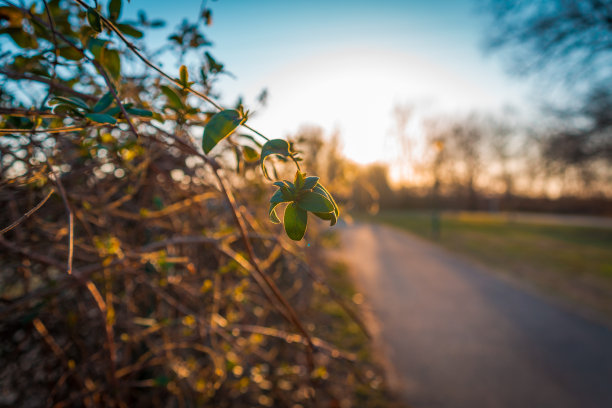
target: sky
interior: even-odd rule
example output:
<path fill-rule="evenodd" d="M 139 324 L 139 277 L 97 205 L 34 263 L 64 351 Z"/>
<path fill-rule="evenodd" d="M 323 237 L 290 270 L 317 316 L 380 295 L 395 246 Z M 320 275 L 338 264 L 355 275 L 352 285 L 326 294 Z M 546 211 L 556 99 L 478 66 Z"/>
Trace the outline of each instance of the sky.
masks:
<path fill-rule="evenodd" d="M 207 2 L 213 13 L 213 25 L 203 32 L 214 44 L 210 51 L 235 77 L 225 77 L 216 84 L 223 104 L 231 106 L 240 94 L 248 107 L 256 107 L 255 98 L 264 88 L 268 90 L 268 104 L 249 120 L 251 125 L 271 138 L 284 137 L 297 131 L 302 125 L 319 125 L 328 134 L 339 131 L 345 155 L 360 163 L 388 161 L 396 156 L 390 141 L 394 127 L 393 109 L 396 104 L 418 103 L 427 112 L 461 113 L 476 110 L 498 111 L 505 106 L 524 106 L 528 104 L 529 86 L 527 82 L 508 76 L 499 57 L 485 55 L 482 45 L 486 35 L 487 15 L 478 11 L 478 0 L 387 0 L 369 1 L 351 0 L 323 1 L 220 0 Z M 148 34 L 150 41 L 163 41 L 169 30 L 179 24 L 184 17 L 197 15 L 200 9 L 199 1 L 158 1 L 132 0 L 125 11 L 128 16 L 143 8 L 150 18 L 163 18 L 168 24 L 166 29 Z"/>

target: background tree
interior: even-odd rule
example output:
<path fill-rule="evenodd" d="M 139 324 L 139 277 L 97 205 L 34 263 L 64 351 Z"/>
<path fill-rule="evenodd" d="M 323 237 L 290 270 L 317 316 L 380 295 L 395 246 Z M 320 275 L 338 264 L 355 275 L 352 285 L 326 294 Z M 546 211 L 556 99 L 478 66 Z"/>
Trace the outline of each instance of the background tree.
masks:
<path fill-rule="evenodd" d="M 612 130 L 610 126 L 610 102 L 612 71 L 612 2 L 605 0 L 562 0 L 525 2 L 512 0 L 494 0 L 488 2 L 488 9 L 492 17 L 492 24 L 487 34 L 487 44 L 490 49 L 506 51 L 510 57 L 509 64 L 513 72 L 524 75 L 542 72 L 565 85 L 565 91 L 572 97 L 564 98 L 569 101 L 562 105 L 555 101 L 546 101 L 554 107 L 548 109 L 551 125 L 541 130 L 542 151 L 550 169 L 556 169 L 562 180 L 566 180 L 568 172 L 578 177 L 586 189 L 596 181 L 609 180 L 612 160 Z"/>

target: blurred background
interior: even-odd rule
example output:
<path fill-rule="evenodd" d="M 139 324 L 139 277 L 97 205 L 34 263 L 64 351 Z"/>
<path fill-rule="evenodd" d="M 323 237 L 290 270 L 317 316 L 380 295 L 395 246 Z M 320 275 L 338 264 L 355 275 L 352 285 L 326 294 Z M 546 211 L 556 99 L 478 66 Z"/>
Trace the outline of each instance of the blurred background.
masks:
<path fill-rule="evenodd" d="M 594 1 L 575 3 L 540 1 L 528 6 L 512 2 L 462 0 L 458 1 L 315 2 L 292 4 L 269 1 L 247 2 L 211 1 L 215 19 L 207 33 L 217 58 L 228 70 L 216 80 L 220 98 L 227 106 L 240 100 L 255 113 L 250 122 L 275 137 L 319 134 L 327 146 L 335 142 L 338 153 L 348 161 L 384 173 L 389 187 L 378 185 L 385 206 L 424 208 L 423 198 L 437 186 L 445 208 L 477 210 L 515 210 L 610 214 L 610 139 L 607 134 L 610 97 L 608 87 L 607 5 Z M 199 9 L 195 1 L 167 11 L 162 3 L 147 2 L 146 13 L 155 18 L 165 17 L 169 23 L 166 28 L 153 31 L 146 43 L 153 47 L 181 22 L 187 8 Z M 177 63 L 167 50 L 166 68 Z M 135 12 L 140 6 L 136 0 L 128 10 Z M 264 108 L 257 102 L 264 97 Z"/>
<path fill-rule="evenodd" d="M 0 9 L 0 111 L 5 139 L 0 142 L 0 200 L 3 204 L 0 240 L 1 345 L 0 406 L 81 406 L 126 406 L 123 402 L 152 406 L 317 406 L 518 407 L 612 407 L 612 63 L 612 0 L 497 0 L 179 1 L 123 1 L 119 26 L 148 58 L 173 77 L 184 63 L 196 88 L 224 106 L 249 109 L 248 125 L 272 139 L 287 138 L 309 174 L 320 176 L 342 209 L 341 222 L 330 232 L 314 219 L 303 243 L 293 247 L 266 218 L 270 190 L 257 167 L 259 141 L 241 128 L 210 155 L 224 168 L 222 179 L 207 159 L 184 147 L 197 141 L 213 113 L 208 105 L 153 74 L 110 29 L 101 30 L 118 58 L 113 78 L 121 96 L 158 115 L 135 123 L 144 140 L 108 123 L 68 130 L 65 137 L 33 131 L 42 123 L 51 127 L 71 126 L 85 120 L 74 106 L 66 112 L 51 112 L 47 103 L 53 92 L 98 101 L 107 88 L 82 55 L 49 53 L 54 40 L 25 18 L 25 7 L 42 20 L 53 14 L 63 30 L 91 45 L 87 14 L 80 1 L 14 2 Z M 254 268 L 246 260 L 236 210 L 243 216 L 258 255 L 325 354 L 309 355 L 301 347 L 308 342 L 281 318 L 285 312 L 247 278 Z M 73 208 L 76 214 L 75 271 L 88 271 L 80 281 L 64 276 L 65 253 L 73 244 L 65 216 Z M 42 199 L 50 201 L 29 221 L 19 217 Z M 279 176 L 292 178 L 295 168 L 276 161 Z M 237 201 L 220 195 L 223 179 L 232 186 Z M 111 15 L 110 2 L 100 2 L 100 13 Z M 32 376 L 40 389 L 29 393 Z M 68 192 L 58 197 L 62 179 Z M 24 119 L 34 114 L 47 122 Z M 46 361 L 44 370 L 32 361 Z"/>

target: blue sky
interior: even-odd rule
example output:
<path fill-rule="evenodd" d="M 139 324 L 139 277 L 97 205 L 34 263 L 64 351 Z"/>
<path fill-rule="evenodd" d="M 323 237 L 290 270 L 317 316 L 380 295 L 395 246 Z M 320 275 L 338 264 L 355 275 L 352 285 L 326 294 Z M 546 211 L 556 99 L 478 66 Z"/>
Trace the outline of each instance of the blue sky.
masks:
<path fill-rule="evenodd" d="M 345 153 L 355 160 L 364 163 L 388 159 L 389 145 L 382 143 L 364 148 L 371 137 L 384 138 L 394 126 L 392 112 L 394 104 L 417 102 L 431 111 L 458 112 L 473 110 L 497 110 L 505 104 L 523 105 L 529 95 L 529 84 L 506 75 L 499 57 L 485 57 L 482 48 L 487 21 L 486 15 L 477 11 L 478 0 L 380 1 L 281 1 L 261 0 L 255 1 L 220 0 L 207 2 L 213 13 L 213 26 L 204 31 L 214 45 L 211 51 L 237 78 L 224 78 L 217 87 L 225 104 L 232 104 L 239 95 L 243 95 L 248 106 L 263 87 L 269 90 L 269 105 L 250 122 L 270 137 L 281 137 L 294 132 L 303 124 L 321 125 L 328 134 L 336 130 L 341 132 Z M 125 10 L 128 16 L 143 8 L 150 18 L 163 18 L 169 23 L 166 29 L 150 33 L 150 41 L 160 41 L 186 16 L 196 15 L 200 8 L 200 1 L 158 1 L 132 0 Z"/>

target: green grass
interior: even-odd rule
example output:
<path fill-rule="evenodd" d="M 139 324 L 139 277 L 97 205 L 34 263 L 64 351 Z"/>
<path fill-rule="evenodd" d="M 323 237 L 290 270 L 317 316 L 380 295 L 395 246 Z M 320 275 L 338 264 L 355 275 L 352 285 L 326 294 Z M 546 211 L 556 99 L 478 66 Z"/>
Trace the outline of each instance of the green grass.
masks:
<path fill-rule="evenodd" d="M 435 241 L 452 251 L 468 256 L 497 270 L 531 282 L 543 288 L 578 301 L 612 316 L 612 229 L 539 223 L 535 222 L 516 222 L 504 214 L 470 213 L 442 213 L 440 221 L 440 236 L 435 240 L 432 233 L 432 217 L 430 212 L 386 211 L 374 216 L 360 216 L 358 219 L 388 224 L 411 232 L 424 238 Z"/>

